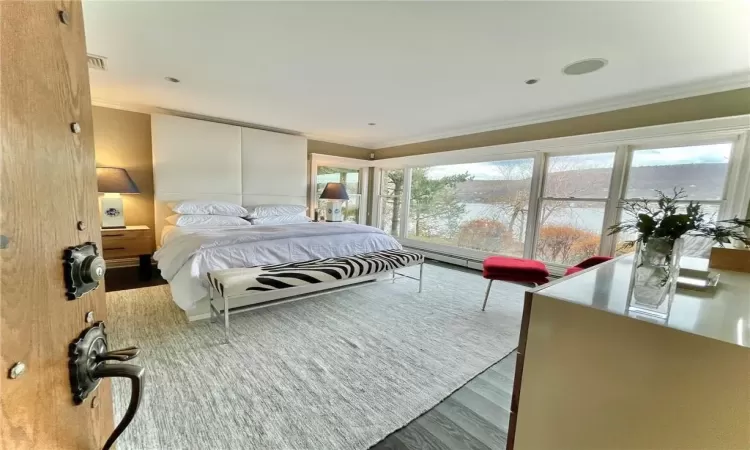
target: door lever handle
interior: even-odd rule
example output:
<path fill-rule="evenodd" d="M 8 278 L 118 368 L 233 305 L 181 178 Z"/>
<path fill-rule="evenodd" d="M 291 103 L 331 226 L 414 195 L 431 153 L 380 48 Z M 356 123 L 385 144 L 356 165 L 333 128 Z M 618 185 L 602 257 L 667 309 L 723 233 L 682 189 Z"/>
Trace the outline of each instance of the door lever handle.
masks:
<path fill-rule="evenodd" d="M 104 445 L 103 450 L 109 450 L 117 439 L 132 421 L 140 405 L 145 386 L 145 369 L 139 366 L 130 364 L 108 364 L 107 361 L 128 361 L 137 356 L 140 350 L 136 347 L 130 347 L 118 350 L 108 351 L 107 342 L 107 336 L 102 322 L 98 322 L 91 327 L 84 331 L 78 339 L 69 345 L 69 371 L 74 403 L 79 406 L 99 385 L 102 379 L 116 377 L 129 379 L 131 383 L 131 399 L 124 416 Z"/>
<path fill-rule="evenodd" d="M 120 422 L 105 443 L 103 450 L 109 450 L 120 435 L 127 427 L 134 417 L 140 405 L 143 394 L 145 379 L 145 368 L 136 365 L 126 364 L 112 364 L 100 363 L 92 372 L 92 376 L 96 379 L 119 377 L 128 378 L 131 382 L 131 398 L 125 414 Z M 138 348 L 135 351 L 128 359 L 133 358 L 138 352 Z M 133 348 L 119 350 L 122 351 L 132 351 Z M 116 353 L 116 350 L 109 353 Z"/>
<path fill-rule="evenodd" d="M 123 349 L 115 350 L 104 353 L 98 354 L 96 356 L 96 362 L 111 361 L 119 361 L 121 362 L 128 361 L 136 357 L 140 353 L 140 349 L 137 347 L 128 347 Z"/>

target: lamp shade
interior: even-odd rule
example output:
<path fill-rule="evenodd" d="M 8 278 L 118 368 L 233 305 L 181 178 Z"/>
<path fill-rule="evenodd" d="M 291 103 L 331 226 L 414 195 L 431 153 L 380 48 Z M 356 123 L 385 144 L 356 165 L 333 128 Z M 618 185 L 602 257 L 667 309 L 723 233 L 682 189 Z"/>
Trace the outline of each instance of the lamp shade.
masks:
<path fill-rule="evenodd" d="M 126 193 L 135 194 L 139 193 L 139 189 L 128 174 L 126 170 L 121 168 L 107 167 L 96 167 L 98 187 L 98 192 L 103 193 Z"/>
<path fill-rule="evenodd" d="M 346 191 L 344 184 L 330 182 L 326 184 L 326 185 L 319 199 L 328 200 L 349 200 L 349 197 Z"/>

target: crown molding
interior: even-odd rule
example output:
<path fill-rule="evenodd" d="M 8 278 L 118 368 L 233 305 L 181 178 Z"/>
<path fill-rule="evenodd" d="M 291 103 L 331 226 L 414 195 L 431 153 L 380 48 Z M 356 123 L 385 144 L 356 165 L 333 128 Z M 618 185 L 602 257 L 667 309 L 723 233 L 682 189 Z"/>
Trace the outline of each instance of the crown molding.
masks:
<path fill-rule="evenodd" d="M 362 141 L 350 140 L 343 140 L 336 138 L 331 138 L 330 136 L 313 133 L 301 133 L 306 137 L 311 140 L 322 141 L 324 142 L 353 147 L 357 147 L 364 150 L 370 150 L 375 151 L 377 147 L 373 147 L 371 143 L 366 143 Z"/>
<path fill-rule="evenodd" d="M 750 72 L 745 72 L 692 83 L 645 91 L 631 95 L 625 95 L 535 114 L 531 114 L 494 122 L 460 128 L 434 133 L 417 135 L 407 138 L 396 140 L 380 142 L 372 146 L 376 151 L 386 148 L 466 135 L 559 120 L 641 106 L 731 90 L 750 87 Z"/>
<path fill-rule="evenodd" d="M 422 166 L 497 161 L 508 159 L 528 158 L 537 153 L 595 152 L 621 145 L 655 145 L 678 146 L 701 141 L 706 142 L 735 138 L 750 131 L 750 114 L 736 116 L 724 117 L 603 132 L 512 143 L 439 152 L 371 160 L 372 167 L 389 168 L 418 167 Z"/>
<path fill-rule="evenodd" d="M 307 137 L 307 139 L 327 142 L 335 144 L 358 147 L 367 150 L 374 150 L 373 146 L 361 142 L 349 141 L 342 141 L 313 133 L 307 133 L 264 125 L 252 123 L 188 112 L 139 104 L 108 101 L 100 98 L 92 98 L 92 105 L 100 107 L 147 114 L 163 114 L 208 121 L 280 133 Z"/>

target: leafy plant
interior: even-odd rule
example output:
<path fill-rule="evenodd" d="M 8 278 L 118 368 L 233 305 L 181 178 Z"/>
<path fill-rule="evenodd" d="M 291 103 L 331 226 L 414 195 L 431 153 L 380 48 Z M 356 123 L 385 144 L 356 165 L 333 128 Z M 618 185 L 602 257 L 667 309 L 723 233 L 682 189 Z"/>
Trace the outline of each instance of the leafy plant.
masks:
<path fill-rule="evenodd" d="M 710 238 L 722 245 L 730 242 L 730 239 L 737 239 L 750 246 L 750 240 L 741 229 L 750 226 L 750 220 L 744 220 L 736 218 L 714 222 L 708 221 L 708 214 L 703 211 L 700 203 L 691 201 L 687 204 L 684 213 L 678 212 L 680 202 L 687 197 L 683 188 L 674 188 L 671 196 L 657 189 L 657 203 L 645 199 L 625 200 L 621 202 L 621 207 L 631 218 L 608 228 L 610 235 L 626 232 L 637 233 L 637 239 L 623 242 L 623 248 L 630 248 L 637 242 L 647 243 L 651 238 L 666 238 L 669 242 L 673 242 L 684 235 L 698 236 Z"/>

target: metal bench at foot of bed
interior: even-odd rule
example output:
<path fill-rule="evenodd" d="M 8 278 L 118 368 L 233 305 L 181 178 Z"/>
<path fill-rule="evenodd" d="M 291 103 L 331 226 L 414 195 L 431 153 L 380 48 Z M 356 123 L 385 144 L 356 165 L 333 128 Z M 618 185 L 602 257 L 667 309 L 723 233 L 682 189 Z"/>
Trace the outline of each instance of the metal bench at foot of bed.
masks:
<path fill-rule="evenodd" d="M 407 278 L 419 281 L 419 292 L 422 292 L 424 256 L 419 253 L 403 250 L 388 250 L 344 257 L 320 259 L 302 262 L 278 264 L 246 268 L 238 268 L 213 271 L 207 274 L 209 285 L 209 305 L 211 322 L 219 317 L 223 318 L 226 332 L 229 327 L 229 317 L 231 313 L 242 312 L 283 302 L 307 298 L 332 292 L 336 290 L 318 290 L 313 293 L 295 296 L 295 292 L 300 288 L 345 280 L 352 280 L 384 273 L 393 272 L 390 281 L 395 282 L 396 277 Z M 229 311 L 229 300 L 236 298 L 260 295 L 287 289 L 291 298 L 255 304 Z M 400 268 L 420 265 L 419 278 L 396 272 Z M 219 311 L 214 305 L 215 294 L 223 299 L 223 310 Z"/>

